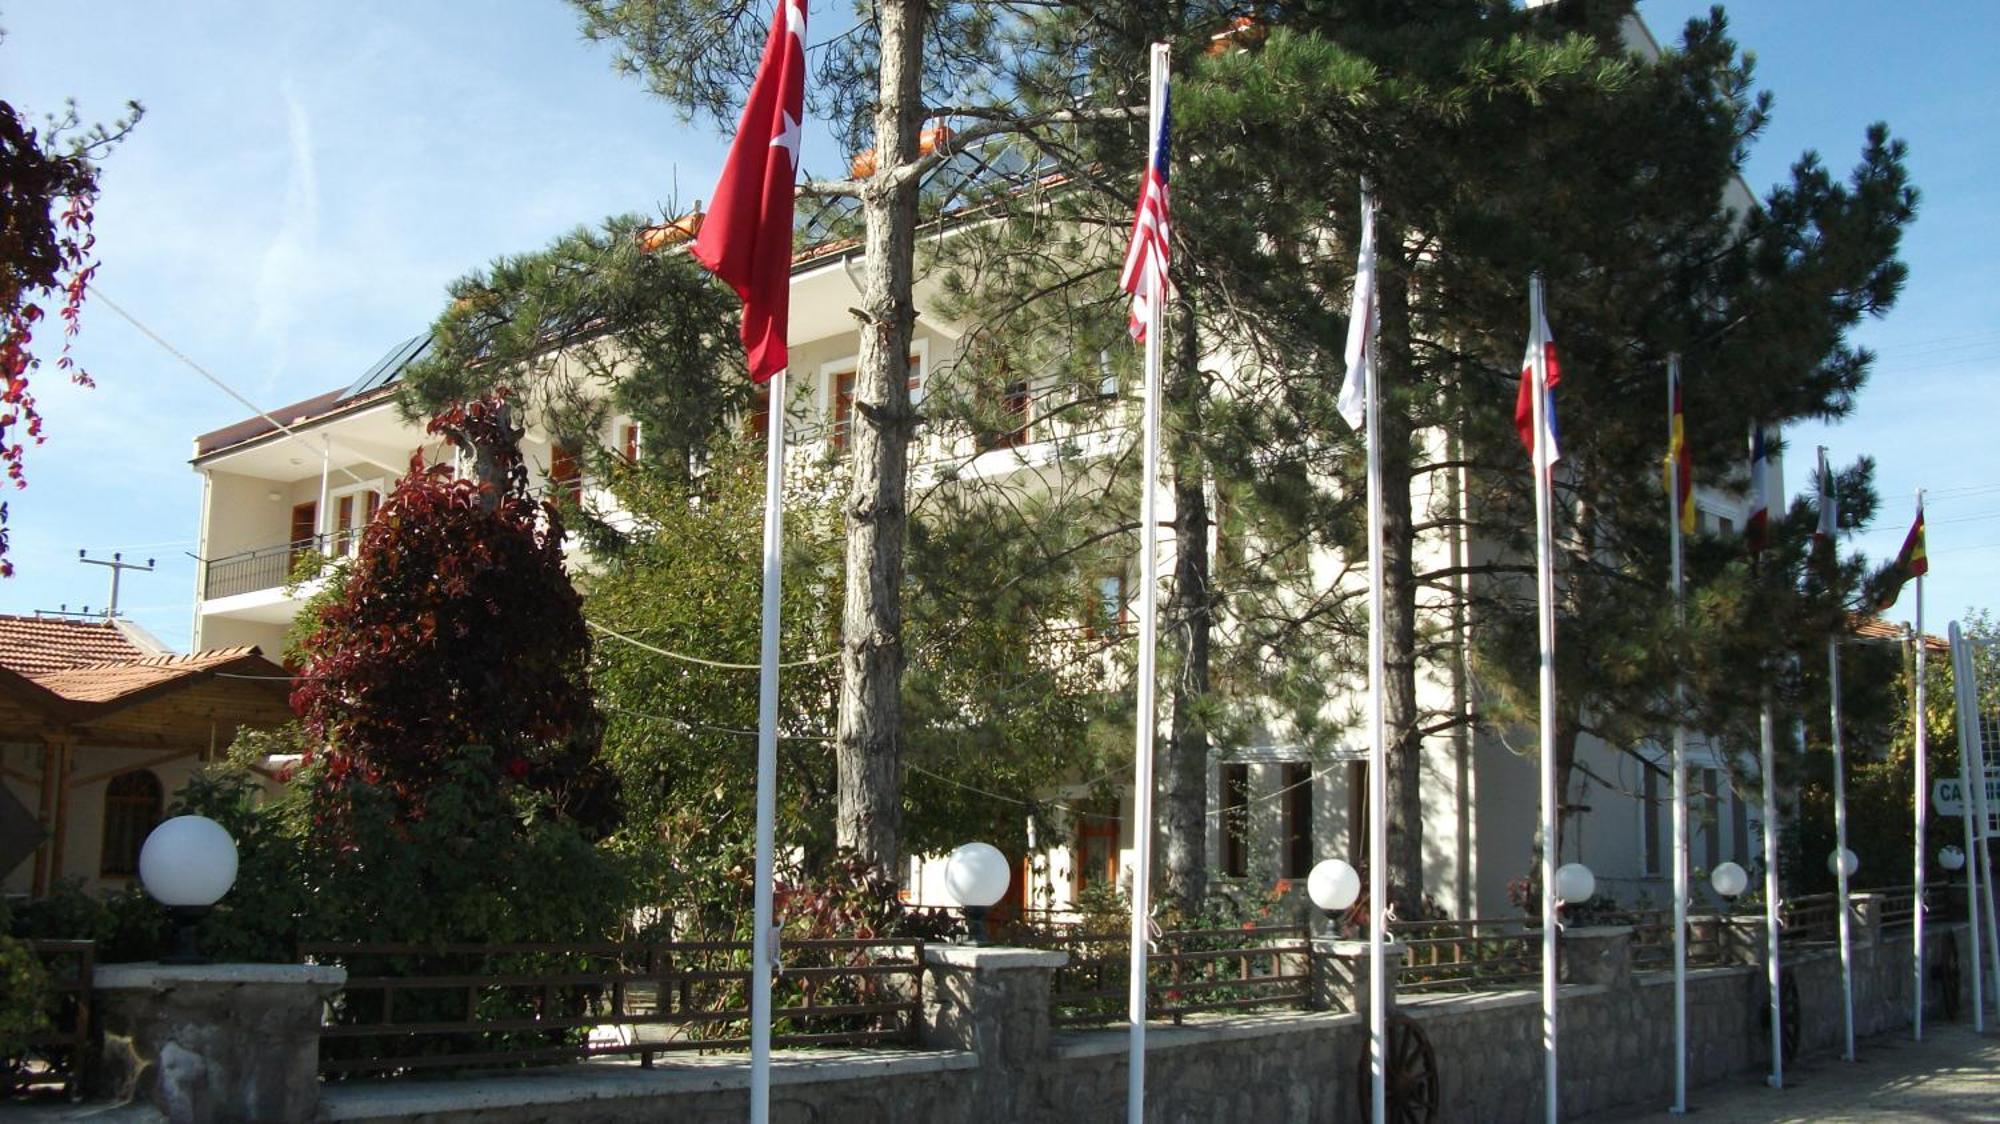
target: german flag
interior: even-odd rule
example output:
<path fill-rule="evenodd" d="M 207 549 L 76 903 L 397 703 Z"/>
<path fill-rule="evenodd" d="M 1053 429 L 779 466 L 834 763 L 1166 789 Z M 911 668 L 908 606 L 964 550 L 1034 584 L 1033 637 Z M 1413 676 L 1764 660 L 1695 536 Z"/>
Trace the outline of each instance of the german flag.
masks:
<path fill-rule="evenodd" d="M 1692 460 L 1685 436 L 1681 389 L 1677 369 L 1670 368 L 1669 375 L 1671 391 L 1670 443 L 1663 467 L 1663 486 L 1678 517 L 1683 535 L 1693 535 L 1697 525 L 1697 513 L 1692 486 Z"/>

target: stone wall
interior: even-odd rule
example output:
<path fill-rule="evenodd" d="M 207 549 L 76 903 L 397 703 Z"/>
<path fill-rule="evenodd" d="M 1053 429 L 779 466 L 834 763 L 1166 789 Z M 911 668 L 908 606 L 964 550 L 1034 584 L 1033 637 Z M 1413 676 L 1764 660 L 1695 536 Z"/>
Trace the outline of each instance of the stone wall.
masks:
<path fill-rule="evenodd" d="M 1063 954 L 1045 950 L 929 948 L 924 1049 L 835 1052 L 781 1051 L 773 1064 L 772 1107 L 775 1121 L 1095 1122 L 1121 1118 L 1126 1095 L 1129 1033 L 1123 1027 L 1056 1034 L 1049 1025 L 1049 988 Z M 1365 1020 L 1355 988 L 1354 945 L 1323 943 L 1322 1011 L 1279 1011 L 1189 1019 L 1185 1026 L 1148 1026 L 1146 1119 L 1161 1124 L 1238 1120 L 1347 1123 L 1363 1119 Z M 653 1067 L 603 1062 L 471 1079 L 340 1082 L 323 1085 L 317 1118 L 329 1121 L 521 1122 L 738 1121 L 748 1113 L 748 1065 L 741 1055 L 661 1059 Z M 1632 974 L 1628 929 L 1576 929 L 1564 934 L 1565 976 L 1560 999 L 1562 1109 L 1565 1117 L 1619 1109 L 1662 1111 L 1672 1095 L 1673 987 L 1668 973 Z M 1441 1120 L 1532 1121 L 1542 1120 L 1543 1072 L 1539 992 L 1415 996 L 1398 1004 L 1429 1036 L 1440 1076 Z M 1767 999 L 1761 968 L 1747 964 L 1691 971 L 1688 989 L 1691 1088 L 1767 1068 Z M 1909 935 L 1887 938 L 1866 925 L 1854 950 L 1856 1031 L 1864 1037 L 1908 1023 Z M 1838 955 L 1831 948 L 1788 952 L 1802 995 L 1803 1050 L 1824 1053 L 1842 1045 Z M 1938 925 L 1930 940 L 1960 942 L 1962 962 L 1971 953 L 1962 930 Z M 1762 944 L 1752 927 L 1729 945 L 1743 958 Z M 262 1117 L 198 1111 L 174 1119 L 257 1119 Z"/>

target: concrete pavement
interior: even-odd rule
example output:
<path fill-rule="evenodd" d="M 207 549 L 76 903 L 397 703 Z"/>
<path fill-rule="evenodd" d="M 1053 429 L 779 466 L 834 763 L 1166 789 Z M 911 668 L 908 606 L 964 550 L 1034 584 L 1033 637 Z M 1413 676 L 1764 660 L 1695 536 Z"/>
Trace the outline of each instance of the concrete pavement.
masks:
<path fill-rule="evenodd" d="M 1593 1121 L 1708 1124 L 1761 1124 L 1781 1122 L 1912 1121 L 2000 1121 L 2000 1035 L 1975 1036 L 1969 1022 L 1927 1025 L 1925 1040 L 1917 1044 L 1903 1032 L 1863 1040 L 1856 1045 L 1857 1061 L 1845 1063 L 1835 1052 L 1805 1058 L 1786 1068 L 1787 1089 L 1775 1090 L 1764 1085 L 1764 1074 L 1746 1075 L 1730 1082 L 1689 1091 L 1689 1116 L 1677 1117 L 1666 1112 L 1637 1116 L 1628 1111 L 1587 1118 Z"/>

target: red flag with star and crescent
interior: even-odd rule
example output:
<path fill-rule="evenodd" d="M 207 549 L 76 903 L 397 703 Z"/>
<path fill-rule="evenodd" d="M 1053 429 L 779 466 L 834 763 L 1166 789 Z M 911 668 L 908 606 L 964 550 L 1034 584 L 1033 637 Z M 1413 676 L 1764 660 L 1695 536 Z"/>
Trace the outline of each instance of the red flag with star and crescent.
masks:
<path fill-rule="evenodd" d="M 692 248 L 693 256 L 731 286 L 745 304 L 741 329 L 751 378 L 761 383 L 787 367 L 789 283 L 806 64 L 804 46 L 807 13 L 801 0 L 781 0 L 773 19 L 760 64 L 712 201 Z"/>

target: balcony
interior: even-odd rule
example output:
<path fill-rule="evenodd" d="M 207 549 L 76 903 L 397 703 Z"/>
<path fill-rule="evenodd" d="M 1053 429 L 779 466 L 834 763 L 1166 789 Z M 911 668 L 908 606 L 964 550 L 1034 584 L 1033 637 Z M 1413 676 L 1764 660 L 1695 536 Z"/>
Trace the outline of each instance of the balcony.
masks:
<path fill-rule="evenodd" d="M 240 595 L 278 589 L 287 585 L 300 560 L 313 555 L 330 556 L 345 552 L 356 535 L 352 532 L 323 534 L 235 553 L 205 562 L 201 595 L 206 602 Z"/>

